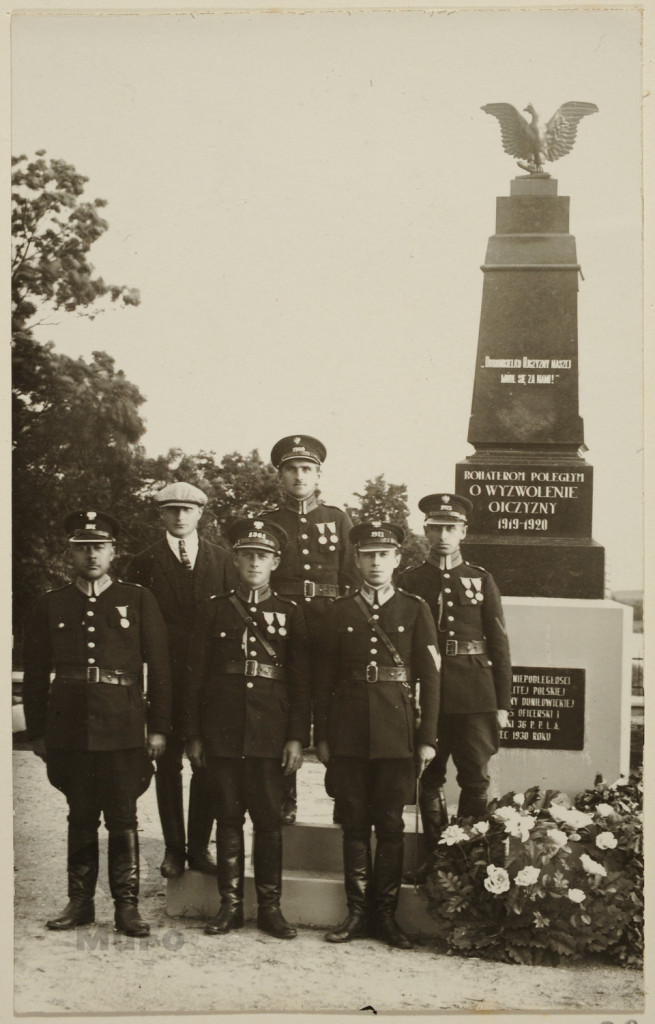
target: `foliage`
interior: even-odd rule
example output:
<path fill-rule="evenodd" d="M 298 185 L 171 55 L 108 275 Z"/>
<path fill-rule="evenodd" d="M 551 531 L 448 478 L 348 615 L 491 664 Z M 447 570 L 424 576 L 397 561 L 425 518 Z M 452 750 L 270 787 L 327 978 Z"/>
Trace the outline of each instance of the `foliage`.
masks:
<path fill-rule="evenodd" d="M 73 166 L 60 159 L 44 159 L 45 151 L 40 149 L 31 161 L 24 155 L 12 158 L 12 331 L 25 331 L 39 307 L 44 305 L 68 311 L 89 308 L 91 319 L 98 311 L 93 304 L 104 296 L 127 305 L 139 305 L 139 291 L 123 285 L 106 284 L 101 277 L 94 277 L 94 268 L 87 258 L 90 248 L 107 230 L 108 224 L 98 212 L 107 204 L 102 198 L 87 202 L 81 200 L 88 178 L 78 173 Z"/>
<path fill-rule="evenodd" d="M 442 833 L 424 892 L 439 935 L 453 952 L 518 963 L 551 965 L 600 952 L 613 962 L 630 967 L 640 966 L 643 956 L 643 855 L 641 777 L 636 773 L 609 786 L 601 782 L 576 798 L 575 807 L 563 793 L 532 788 L 523 793 L 510 793 L 490 804 L 487 815 L 478 822 L 468 819 L 449 825 Z"/>

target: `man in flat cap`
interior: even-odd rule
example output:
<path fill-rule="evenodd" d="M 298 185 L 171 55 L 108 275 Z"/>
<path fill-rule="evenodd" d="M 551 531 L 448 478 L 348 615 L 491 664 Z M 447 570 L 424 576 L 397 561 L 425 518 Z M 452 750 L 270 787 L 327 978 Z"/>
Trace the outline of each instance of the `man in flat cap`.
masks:
<path fill-rule="evenodd" d="M 325 446 L 317 439 L 308 435 L 291 435 L 278 440 L 271 452 L 271 462 L 276 469 L 283 492 L 283 501 L 279 507 L 267 512 L 267 517 L 282 526 L 289 539 L 279 567 L 272 575 L 272 586 L 275 591 L 300 603 L 304 607 L 312 648 L 314 664 L 319 658 L 316 643 L 318 629 L 325 610 L 335 598 L 360 584 L 349 536 L 352 523 L 348 515 L 337 507 L 324 504 L 317 496 L 322 466 L 327 454 Z M 283 823 L 294 824 L 297 812 L 296 777 L 291 775 L 286 783 L 283 810 Z"/>
<path fill-rule="evenodd" d="M 436 626 L 442 662 L 442 695 L 437 755 L 421 779 L 420 806 L 427 849 L 430 854 L 436 847 L 442 827 L 447 824 L 447 812 L 443 789 L 448 759 L 452 756 L 461 790 L 457 816 L 479 818 L 486 812 L 489 781 L 488 762 L 499 746 L 499 730 L 506 727 L 510 702 L 512 673 L 509 646 L 499 591 L 490 573 L 480 567 L 464 561 L 459 547 L 467 533 L 467 516 L 473 506 L 468 499 L 452 493 L 439 493 L 426 496 L 419 501 L 419 508 L 425 515 L 424 532 L 430 544 L 429 558 L 420 565 L 406 570 L 398 580 L 401 587 L 424 598 L 430 606 Z"/>
<path fill-rule="evenodd" d="M 186 859 L 191 869 L 213 874 L 216 869 L 208 848 L 213 826 L 213 815 L 206 792 L 203 769 L 193 771 L 189 790 L 188 827 L 185 835 L 182 776 L 184 741 L 182 726 L 184 682 L 191 634 L 197 610 L 207 596 L 228 591 L 235 579 L 231 558 L 228 552 L 199 536 L 198 526 L 207 502 L 207 495 L 197 487 L 185 482 L 175 482 L 164 487 L 154 496 L 165 531 L 164 537 L 135 557 L 128 568 L 127 578 L 150 589 L 156 597 L 168 628 L 173 691 L 172 733 L 166 753 L 158 762 L 155 779 L 158 808 L 165 846 L 161 872 L 164 877 L 171 878 L 183 874 Z"/>
<path fill-rule="evenodd" d="M 332 785 L 342 821 L 344 870 L 348 917 L 324 938 L 338 944 L 372 934 L 395 948 L 408 949 L 413 945 L 395 920 L 403 867 L 403 806 L 414 799 L 416 777 L 435 755 L 440 683 L 436 633 L 429 607 L 422 599 L 395 589 L 391 581 L 399 562 L 404 530 L 393 523 L 365 522 L 352 528 L 350 535 L 364 581 L 360 591 L 336 601 L 322 620 L 322 657 L 318 671 L 314 707 L 314 726 L 317 755 L 330 768 Z M 420 681 L 421 723 L 416 730 L 413 700 L 416 681 Z M 375 828 L 377 843 L 372 865 L 370 843 L 371 827 Z"/>
<path fill-rule="evenodd" d="M 127 935 L 146 936 L 150 929 L 138 912 L 139 868 L 136 803 L 152 778 L 152 762 L 163 754 L 170 727 L 171 693 L 166 628 L 153 594 L 141 587 L 114 580 L 109 576 L 119 525 L 111 515 L 93 509 L 70 514 L 65 521 L 74 575 L 72 583 L 41 596 L 25 626 L 23 695 L 27 730 L 34 752 L 46 761 L 49 780 L 68 800 L 68 905 L 60 915 L 46 923 L 51 930 L 66 930 L 95 921 L 94 896 L 98 870 L 98 830 L 101 811 L 108 831 L 108 872 L 117 929 Z M 148 704 L 142 691 L 144 661 L 148 666 Z"/>
<path fill-rule="evenodd" d="M 188 756 L 195 767 L 206 766 L 217 822 L 218 887 L 221 900 L 218 915 L 206 926 L 206 934 L 221 935 L 243 926 L 244 862 L 243 823 L 248 810 L 254 826 L 254 877 L 258 906 L 257 927 L 279 939 L 292 939 L 297 930 L 285 920 L 280 908 L 282 880 L 282 840 L 281 813 L 283 780 L 302 766 L 302 748 L 309 743 L 311 708 L 308 641 L 303 613 L 294 603 L 273 593 L 269 584 L 271 571 L 278 567 L 286 534 L 277 524 L 264 517 L 238 520 L 228 529 L 239 579 L 236 591 L 206 600 L 193 635 L 187 681 L 185 726 Z"/>

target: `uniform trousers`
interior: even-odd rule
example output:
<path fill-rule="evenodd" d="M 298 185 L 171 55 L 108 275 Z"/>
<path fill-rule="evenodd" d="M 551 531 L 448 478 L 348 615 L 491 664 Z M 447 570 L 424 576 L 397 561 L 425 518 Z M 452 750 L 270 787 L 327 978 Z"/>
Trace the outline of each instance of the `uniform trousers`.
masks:
<path fill-rule="evenodd" d="M 281 830 L 281 813 L 283 789 L 283 772 L 279 758 L 267 758 L 249 757 L 235 758 L 207 756 L 207 779 L 218 828 L 242 828 L 247 810 L 250 815 L 256 832 L 273 832 Z"/>
<path fill-rule="evenodd" d="M 416 773 L 414 758 L 378 759 L 334 756 L 329 760 L 330 776 L 330 791 L 338 803 L 345 840 L 367 840 L 373 826 L 379 839 L 389 839 L 401 837 L 404 829 L 403 814 L 404 805 L 413 799 Z"/>
<path fill-rule="evenodd" d="M 482 713 L 441 715 L 438 722 L 436 755 L 422 774 L 421 785 L 423 793 L 429 798 L 437 796 L 439 789 L 445 784 L 448 759 L 452 756 L 457 772 L 457 781 L 462 791 L 472 798 L 486 798 L 490 779 L 488 768 L 489 759 L 499 750 L 499 730 L 496 711 Z"/>
<path fill-rule="evenodd" d="M 147 789 L 153 775 L 153 765 L 144 747 L 108 751 L 87 751 L 63 749 L 47 749 L 47 775 L 51 784 L 65 794 L 69 806 L 68 823 L 73 828 L 96 830 L 100 823 L 100 813 L 104 816 L 105 826 L 110 833 L 137 829 L 136 801 Z"/>

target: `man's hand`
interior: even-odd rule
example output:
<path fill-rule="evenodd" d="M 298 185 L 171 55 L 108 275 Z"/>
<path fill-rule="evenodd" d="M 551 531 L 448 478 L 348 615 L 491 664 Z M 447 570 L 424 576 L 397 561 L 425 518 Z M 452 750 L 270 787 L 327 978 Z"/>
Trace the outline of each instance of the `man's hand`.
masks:
<path fill-rule="evenodd" d="M 47 761 L 47 757 L 45 745 L 45 741 L 43 737 L 39 737 L 39 738 L 31 741 L 31 745 L 33 753 L 46 763 Z"/>
<path fill-rule="evenodd" d="M 298 740 L 287 741 L 283 748 L 281 765 L 284 770 L 284 775 L 288 775 L 294 772 L 301 767 L 303 759 L 302 744 Z"/>
<path fill-rule="evenodd" d="M 154 733 L 148 733 L 147 736 L 147 743 L 146 743 L 148 755 L 151 759 L 156 761 L 164 754 L 166 747 L 166 737 L 164 734 Z"/>
<path fill-rule="evenodd" d="M 186 754 L 191 764 L 194 769 L 202 768 L 206 765 L 202 740 L 199 736 L 192 736 L 187 740 L 186 747 Z"/>
<path fill-rule="evenodd" d="M 316 743 L 316 754 L 320 762 L 326 766 L 330 759 L 330 754 L 328 742 L 325 740 L 321 740 Z"/>
<path fill-rule="evenodd" d="M 508 710 L 504 709 L 497 709 L 497 719 L 498 725 L 500 729 L 507 729 L 509 722 L 509 714 Z"/>
<path fill-rule="evenodd" d="M 417 775 L 420 778 L 424 770 L 433 759 L 435 755 L 435 750 L 433 746 L 426 744 L 421 744 L 418 748 L 416 754 Z"/>

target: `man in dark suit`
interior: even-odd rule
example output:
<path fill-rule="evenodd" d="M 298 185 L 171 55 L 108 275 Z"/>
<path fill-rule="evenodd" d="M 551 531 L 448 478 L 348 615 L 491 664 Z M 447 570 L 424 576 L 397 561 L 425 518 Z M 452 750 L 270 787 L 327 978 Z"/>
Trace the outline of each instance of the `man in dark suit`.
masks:
<path fill-rule="evenodd" d="M 286 921 L 280 909 L 282 881 L 282 840 L 281 813 L 283 780 L 302 766 L 302 748 L 308 744 L 311 712 L 308 640 L 304 615 L 293 601 L 278 596 L 269 588 L 270 571 L 278 566 L 286 536 L 280 526 L 264 517 L 238 520 L 228 530 L 240 579 L 235 592 L 206 600 L 193 634 L 186 692 L 187 753 L 193 765 L 206 765 L 217 817 L 218 886 L 221 899 L 219 914 L 205 928 L 207 934 L 222 935 L 243 925 L 244 867 L 243 823 L 248 810 L 254 826 L 254 877 L 258 906 L 258 928 L 280 939 L 293 939 L 297 929 Z"/>
<path fill-rule="evenodd" d="M 439 702 L 439 660 L 434 623 L 424 600 L 395 589 L 390 580 L 399 563 L 404 530 L 394 523 L 360 523 L 349 532 L 364 581 L 360 591 L 336 600 L 324 615 L 320 658 L 315 691 L 314 726 L 317 755 L 325 765 L 329 762 L 332 784 L 342 820 L 344 869 L 348 915 L 344 922 L 326 934 L 326 940 L 337 944 L 368 935 L 372 926 L 377 936 L 393 947 L 408 949 L 413 945 L 395 921 L 403 864 L 403 806 L 414 798 L 416 776 L 434 756 Z M 416 680 L 420 680 L 421 723 L 415 731 L 413 697 Z M 371 865 L 370 832 L 374 825 L 377 839 L 375 858 Z"/>
<path fill-rule="evenodd" d="M 421 779 L 420 805 L 426 844 L 429 853 L 434 851 L 443 826 L 447 824 L 447 811 L 442 788 L 446 778 L 446 765 L 452 755 L 461 791 L 457 816 L 479 818 L 486 812 L 489 781 L 488 762 L 499 748 L 499 730 L 507 725 L 512 676 L 510 653 L 500 594 L 491 573 L 464 560 L 459 547 L 467 532 L 467 516 L 473 507 L 469 499 L 455 494 L 439 493 L 426 496 L 419 501 L 419 508 L 425 515 L 424 531 L 431 545 L 428 557 L 421 565 L 406 570 L 399 578 L 401 588 L 424 598 L 430 606 L 436 626 L 442 662 L 442 696 L 437 755 Z"/>
<path fill-rule="evenodd" d="M 68 800 L 68 905 L 60 915 L 46 923 L 51 930 L 66 930 L 95 921 L 94 896 L 98 872 L 98 829 L 102 812 L 108 832 L 108 870 L 117 930 L 132 936 L 148 936 L 150 926 L 138 915 L 139 859 L 136 802 L 152 780 L 152 760 L 163 755 L 170 726 L 171 696 L 166 628 L 154 597 L 144 588 L 114 580 L 107 574 L 114 557 L 118 523 L 111 515 L 95 510 L 69 514 L 64 525 L 69 538 L 74 581 L 41 597 L 26 624 L 23 691 L 27 730 L 34 752 L 46 762 L 49 780 Z M 144 660 L 148 666 L 148 705 L 142 691 Z"/>
<path fill-rule="evenodd" d="M 136 556 L 128 567 L 128 579 L 150 589 L 156 597 L 168 629 L 173 691 L 172 732 L 165 755 L 158 761 L 155 779 L 158 807 L 166 851 L 160 868 L 164 878 L 177 877 L 183 873 L 186 858 L 191 869 L 215 874 L 216 866 L 208 851 L 213 824 L 213 812 L 207 796 L 205 773 L 201 767 L 193 770 L 189 792 L 188 825 L 186 841 L 182 789 L 182 763 L 184 744 L 182 725 L 184 680 L 189 652 L 189 644 L 197 610 L 207 597 L 229 590 L 235 577 L 230 554 L 199 536 L 197 528 L 207 502 L 207 496 L 199 488 L 184 482 L 178 482 L 165 486 L 155 497 L 166 532 L 162 539 Z"/>

